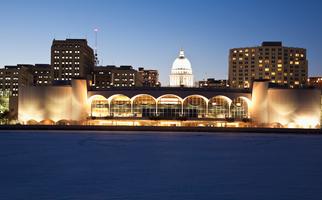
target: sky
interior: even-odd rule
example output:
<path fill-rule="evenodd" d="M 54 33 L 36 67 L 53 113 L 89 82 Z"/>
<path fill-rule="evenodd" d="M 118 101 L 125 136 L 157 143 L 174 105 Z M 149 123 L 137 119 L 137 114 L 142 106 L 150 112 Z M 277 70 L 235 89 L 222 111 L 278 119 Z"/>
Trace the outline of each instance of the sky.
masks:
<path fill-rule="evenodd" d="M 309 68 L 309 76 L 322 76 L 322 0 L 269 0 L 215 0 L 118 0 L 27 0 L 8 0 L 0 2 L 0 66 L 20 64 L 50 63 L 50 48 L 53 39 L 78 38 L 86 38 L 91 46 L 95 44 L 94 29 L 98 27 L 98 49 L 99 59 L 103 65 L 131 65 L 135 68 L 142 67 L 159 70 L 160 78 L 163 85 L 167 85 L 172 64 L 179 53 L 180 48 L 184 48 L 186 56 L 191 62 L 194 75 L 196 80 L 201 80 L 208 77 L 219 79 L 228 79 L 228 54 L 230 48 L 256 46 L 260 45 L 262 41 L 282 41 L 285 46 L 306 48 L 308 52 Z"/>

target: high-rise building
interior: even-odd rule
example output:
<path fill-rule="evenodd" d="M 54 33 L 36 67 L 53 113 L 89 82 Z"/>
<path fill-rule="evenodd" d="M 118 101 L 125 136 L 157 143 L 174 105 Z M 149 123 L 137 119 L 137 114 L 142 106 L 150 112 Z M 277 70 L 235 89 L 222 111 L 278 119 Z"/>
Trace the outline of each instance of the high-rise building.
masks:
<path fill-rule="evenodd" d="M 145 69 L 142 67 L 141 67 L 137 69 L 139 73 L 142 78 L 142 83 L 144 87 L 159 87 L 160 85 L 159 78 L 159 74 L 157 70 L 151 70 Z"/>
<path fill-rule="evenodd" d="M 274 83 L 292 88 L 297 87 L 301 87 L 307 84 L 308 72 L 308 62 L 306 56 L 306 49 L 303 48 L 287 47 L 282 46 L 282 42 L 263 42 L 261 46 L 253 47 L 236 48 L 230 49 L 229 56 L 229 85 L 233 88 L 250 88 L 252 84 L 253 80 L 269 80 Z"/>
<path fill-rule="evenodd" d="M 184 54 L 184 50 L 180 50 L 179 57 L 175 59 L 175 60 L 173 63 L 170 76 L 170 87 L 193 87 L 194 84 L 192 70 L 190 61 L 186 58 Z"/>
<path fill-rule="evenodd" d="M 90 85 L 94 88 L 99 89 L 115 87 L 138 87 L 142 86 L 142 79 L 137 70 L 133 69 L 133 67 L 131 66 L 122 66 L 118 67 L 114 66 L 96 66 L 93 71 L 92 74 L 92 80 Z"/>
<path fill-rule="evenodd" d="M 32 85 L 33 79 L 33 77 L 30 71 L 30 67 L 33 65 L 19 64 L 15 66 L 4 66 L 6 67 L 0 69 L 0 93 L 9 93 L 9 109 L 11 117 L 12 118 L 17 118 L 18 108 L 18 99 L 19 89 L 20 87 L 24 87 Z"/>
<path fill-rule="evenodd" d="M 51 65 L 53 70 L 52 75 L 54 80 L 61 80 L 68 81 L 74 78 L 85 78 L 89 79 L 90 74 L 94 66 L 95 59 L 93 50 L 87 43 L 87 39 L 68 39 L 64 40 L 53 40 L 51 51 Z"/>
<path fill-rule="evenodd" d="M 34 66 L 30 66 L 29 69 L 31 73 L 33 76 L 33 85 L 36 86 L 47 86 L 52 84 L 52 70 L 51 65 L 47 64 L 35 64 Z"/>
<path fill-rule="evenodd" d="M 5 66 L 4 68 L 0 69 L 0 90 L 5 91 L 9 91 L 11 96 L 15 97 L 18 96 L 18 89 L 19 87 L 32 85 L 33 79 L 33 77 L 30 71 L 30 67 L 33 65 L 19 64 L 15 66 Z"/>

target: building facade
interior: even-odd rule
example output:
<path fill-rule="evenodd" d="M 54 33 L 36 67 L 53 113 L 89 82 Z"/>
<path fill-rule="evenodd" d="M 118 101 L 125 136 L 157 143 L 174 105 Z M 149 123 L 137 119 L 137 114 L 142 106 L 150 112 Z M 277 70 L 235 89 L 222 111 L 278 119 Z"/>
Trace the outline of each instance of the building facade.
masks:
<path fill-rule="evenodd" d="M 252 119 L 259 124 L 269 125 L 274 127 L 305 128 L 320 128 L 322 103 L 321 100 L 321 90 L 313 88 L 303 88 L 293 89 L 279 86 L 279 85 L 270 83 L 267 81 L 256 81 L 253 86 L 252 95 L 252 102 L 253 106 L 252 111 Z"/>
<path fill-rule="evenodd" d="M 157 70 L 151 70 L 145 69 L 141 67 L 139 69 L 138 67 L 138 72 L 142 79 L 142 83 L 143 87 L 160 87 L 161 85 L 159 81 L 159 74 Z"/>
<path fill-rule="evenodd" d="M 142 85 L 142 78 L 138 72 L 137 70 L 133 69 L 133 67 L 131 66 L 122 66 L 118 67 L 114 66 L 96 66 L 98 67 L 94 67 L 92 74 L 92 80 L 90 85 L 94 88 L 97 89 L 102 89 L 114 87 L 141 87 Z"/>
<path fill-rule="evenodd" d="M 254 80 L 269 80 L 274 83 L 292 88 L 298 88 L 307 85 L 308 71 L 308 62 L 306 56 L 306 49 L 302 48 L 288 47 L 282 46 L 282 42 L 263 42 L 261 46 L 254 47 L 236 48 L 230 49 L 229 56 L 229 85 L 233 88 L 250 88 Z"/>
<path fill-rule="evenodd" d="M 249 126 L 272 127 L 307 128 L 320 128 L 321 118 L 321 89 L 306 89 L 302 88 L 296 89 L 273 87 L 266 81 L 254 82 L 253 90 L 227 89 L 192 88 L 178 87 L 148 88 L 144 87 L 138 88 L 113 88 L 102 90 L 87 89 L 86 80 L 72 80 L 71 85 L 62 86 L 38 87 L 27 87 L 21 90 L 19 98 L 19 121 L 22 123 L 39 123 L 50 121 L 53 123 L 58 123 L 63 120 L 74 121 L 79 124 L 90 123 L 95 121 L 101 124 L 106 124 L 111 119 L 120 124 L 123 119 L 127 119 L 131 125 L 135 122 L 129 120 L 147 120 L 138 125 L 145 125 L 152 120 L 193 121 L 204 120 L 201 125 L 210 124 L 217 126 L 218 124 L 233 123 L 237 124 L 248 122 Z M 163 121 L 166 125 L 170 121 Z"/>
<path fill-rule="evenodd" d="M 89 79 L 89 77 L 94 66 L 95 59 L 93 50 L 87 43 L 87 39 L 67 39 L 65 40 L 53 40 L 51 48 L 51 58 L 52 74 L 53 80 L 58 80 L 69 81 L 73 78 L 85 78 Z"/>
<path fill-rule="evenodd" d="M 50 64 L 36 64 L 34 65 L 29 67 L 29 70 L 33 77 L 33 85 L 36 86 L 46 86 L 51 85 L 53 80 L 52 79 L 52 69 Z"/>
<path fill-rule="evenodd" d="M 308 81 L 308 85 L 312 87 L 321 88 L 322 90 L 322 77 L 309 77 Z"/>
<path fill-rule="evenodd" d="M 4 68 L 0 69 L 0 87 L 1 93 L 8 93 L 9 95 L 9 104 L 10 118 L 16 118 L 18 114 L 18 97 L 19 91 L 21 87 L 28 87 L 32 85 L 33 81 L 33 77 L 30 71 L 30 67 L 32 67 L 32 65 L 23 64 L 19 64 L 15 66 L 5 66 Z"/>
<path fill-rule="evenodd" d="M 227 80 L 216 80 L 213 78 L 208 78 L 207 80 L 199 81 L 198 84 L 200 88 L 227 88 L 229 87 L 228 82 Z"/>
<path fill-rule="evenodd" d="M 180 50 L 179 57 L 175 59 L 175 60 L 173 63 L 170 76 L 170 87 L 192 87 L 194 86 L 194 82 L 191 65 L 190 61 L 185 57 L 184 50 Z"/>
<path fill-rule="evenodd" d="M 0 69 L 0 89 L 3 91 L 9 91 L 10 95 L 10 96 L 15 97 L 19 96 L 18 95 L 19 87 L 27 86 L 32 85 L 33 81 L 33 77 L 30 71 L 30 67 L 32 67 L 32 65 L 19 64 L 15 66 L 5 66 L 4 68 Z"/>

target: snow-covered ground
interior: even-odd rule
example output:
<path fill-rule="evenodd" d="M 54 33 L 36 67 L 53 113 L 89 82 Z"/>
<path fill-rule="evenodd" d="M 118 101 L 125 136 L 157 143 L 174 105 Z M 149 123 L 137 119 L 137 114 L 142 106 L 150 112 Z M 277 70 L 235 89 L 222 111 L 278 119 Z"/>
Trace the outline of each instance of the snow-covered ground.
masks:
<path fill-rule="evenodd" d="M 37 132 L 29 131 L 2 132 L 0 134 L 0 199 L 133 199 L 147 200 L 156 199 L 164 200 L 173 199 L 177 200 L 230 199 L 292 200 L 297 199 L 314 200 L 322 199 L 322 136 L 304 135 L 205 133 L 171 133 L 101 132 L 41 131 Z"/>

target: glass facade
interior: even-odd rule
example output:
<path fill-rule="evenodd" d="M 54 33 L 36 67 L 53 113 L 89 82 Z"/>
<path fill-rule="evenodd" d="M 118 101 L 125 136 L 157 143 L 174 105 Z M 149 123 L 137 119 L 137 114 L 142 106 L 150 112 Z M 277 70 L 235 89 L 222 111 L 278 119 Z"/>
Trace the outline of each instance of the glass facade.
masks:
<path fill-rule="evenodd" d="M 104 118 L 109 116 L 114 117 L 135 117 L 142 118 L 157 117 L 168 119 L 181 117 L 188 118 L 211 118 L 223 120 L 230 118 L 241 120 L 246 118 L 250 118 L 250 108 L 249 110 L 250 100 L 245 97 L 239 97 L 232 100 L 225 96 L 215 96 L 209 99 L 200 95 L 190 95 L 183 99 L 181 97 L 171 94 L 164 95 L 157 98 L 147 94 L 140 94 L 130 98 L 122 94 L 119 94 L 106 98 L 100 95 L 95 95 L 90 98 L 91 106 L 91 117 L 100 118 Z"/>
<path fill-rule="evenodd" d="M 157 115 L 161 117 L 168 118 L 173 118 L 182 116 L 182 99 L 179 97 L 175 95 L 165 95 L 160 97 L 159 97 L 157 101 Z"/>
<path fill-rule="evenodd" d="M 184 99 L 183 104 L 183 115 L 184 117 L 193 118 L 205 118 L 207 113 L 207 100 L 204 98 L 198 95 L 192 95 L 194 96 L 189 96 Z"/>
<path fill-rule="evenodd" d="M 248 104 L 247 100 L 241 97 L 239 97 L 235 99 L 232 101 L 231 107 L 231 110 L 232 118 L 237 119 L 242 119 L 249 118 L 248 108 Z"/>
<path fill-rule="evenodd" d="M 115 95 L 111 97 L 110 102 L 110 115 L 113 117 L 128 117 L 132 116 L 131 109 L 131 102 L 130 98 L 124 95 L 120 94 L 121 95 Z"/>
<path fill-rule="evenodd" d="M 208 104 L 208 116 L 212 118 L 221 119 L 229 118 L 230 116 L 230 107 L 231 101 L 228 97 L 222 96 L 218 96 L 211 98 Z"/>
<path fill-rule="evenodd" d="M 91 106 L 91 117 L 99 118 L 103 118 L 109 116 L 109 105 L 108 101 L 105 97 L 98 95 L 96 95 L 92 97 Z"/>
<path fill-rule="evenodd" d="M 155 116 L 156 114 L 156 102 L 155 98 L 150 95 L 142 94 L 143 95 L 138 95 L 133 98 L 132 107 L 133 116 L 136 117 L 148 117 Z"/>

